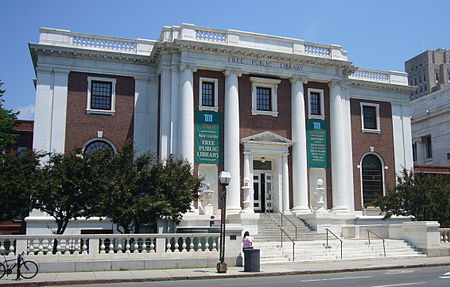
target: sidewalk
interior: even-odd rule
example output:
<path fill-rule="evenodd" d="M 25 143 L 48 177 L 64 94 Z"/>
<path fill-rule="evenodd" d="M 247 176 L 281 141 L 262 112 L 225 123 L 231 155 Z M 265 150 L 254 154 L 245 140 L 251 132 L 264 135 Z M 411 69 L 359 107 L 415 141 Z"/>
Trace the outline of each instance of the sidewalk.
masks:
<path fill-rule="evenodd" d="M 273 276 L 305 274 L 357 271 L 364 270 L 372 270 L 402 268 L 408 268 L 430 266 L 441 266 L 450 265 L 450 256 L 445 257 L 422 258 L 402 259 L 377 259 L 348 261 L 297 263 L 287 263 L 261 266 L 261 272 L 243 272 L 243 267 L 229 267 L 227 273 L 223 274 L 218 274 L 214 268 L 176 269 L 154 270 L 99 271 L 95 272 L 53 273 L 39 273 L 35 278 L 26 280 L 14 281 L 15 274 L 0 279 L 0 286 L 33 286 L 56 285 L 68 285 L 98 283 L 142 282 L 149 281 L 186 280 L 217 278 L 226 278 L 252 276 Z"/>

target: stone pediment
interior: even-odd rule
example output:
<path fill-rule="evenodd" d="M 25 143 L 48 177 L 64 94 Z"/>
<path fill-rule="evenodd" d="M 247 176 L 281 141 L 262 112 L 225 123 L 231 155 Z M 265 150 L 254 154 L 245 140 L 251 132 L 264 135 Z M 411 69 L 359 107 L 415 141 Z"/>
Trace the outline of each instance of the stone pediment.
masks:
<path fill-rule="evenodd" d="M 266 131 L 261 133 L 249 136 L 242 139 L 241 138 L 241 143 L 244 144 L 270 145 L 285 146 L 292 146 L 293 142 L 290 140 L 286 138 L 269 131 Z"/>

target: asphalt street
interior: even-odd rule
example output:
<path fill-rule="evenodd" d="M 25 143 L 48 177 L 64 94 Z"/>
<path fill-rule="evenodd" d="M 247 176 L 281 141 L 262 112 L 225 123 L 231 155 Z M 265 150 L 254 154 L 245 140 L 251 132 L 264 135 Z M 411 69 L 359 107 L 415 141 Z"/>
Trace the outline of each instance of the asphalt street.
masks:
<path fill-rule="evenodd" d="M 266 286 L 287 287 L 299 286 L 304 287 L 378 287 L 422 286 L 445 287 L 450 287 L 450 265 L 443 267 L 435 267 L 394 269 L 390 270 L 366 271 L 304 275 L 274 276 L 248 277 L 219 279 L 199 280 L 164 281 L 158 282 L 132 283 L 102 284 L 94 284 L 88 286 L 97 287 L 110 287 L 119 286 L 142 287 L 146 286 L 151 287 L 165 287 L 192 286 L 201 287 L 206 286 L 229 287 L 243 286 L 248 287 L 262 287 Z M 81 287 L 86 285 L 73 285 Z"/>

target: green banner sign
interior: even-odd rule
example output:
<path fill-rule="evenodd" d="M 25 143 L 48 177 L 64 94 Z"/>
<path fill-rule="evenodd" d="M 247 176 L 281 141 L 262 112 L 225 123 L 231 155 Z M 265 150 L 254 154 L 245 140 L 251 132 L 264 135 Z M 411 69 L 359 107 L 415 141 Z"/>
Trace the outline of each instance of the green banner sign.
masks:
<path fill-rule="evenodd" d="M 308 167 L 315 168 L 328 168 L 328 146 L 327 123 L 325 120 L 307 119 L 307 151 Z"/>
<path fill-rule="evenodd" d="M 212 164 L 221 164 L 220 149 L 220 140 L 221 136 L 220 129 L 221 126 L 220 121 L 220 113 L 216 112 L 204 111 L 195 111 L 195 163 Z"/>

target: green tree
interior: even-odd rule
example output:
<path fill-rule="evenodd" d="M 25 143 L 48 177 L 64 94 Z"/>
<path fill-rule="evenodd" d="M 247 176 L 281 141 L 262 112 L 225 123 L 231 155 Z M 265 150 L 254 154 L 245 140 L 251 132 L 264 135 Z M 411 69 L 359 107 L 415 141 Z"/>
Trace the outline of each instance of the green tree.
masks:
<path fill-rule="evenodd" d="M 6 220 L 15 218 L 20 219 L 24 219 L 29 213 L 33 207 L 31 197 L 31 192 L 34 188 L 36 181 L 39 165 L 40 154 L 37 154 L 32 151 L 27 151 L 24 153 L 9 152 L 3 155 L 0 159 L 0 220 Z"/>
<path fill-rule="evenodd" d="M 16 140 L 16 134 L 14 131 L 15 121 L 17 117 L 18 113 L 19 112 L 15 113 L 11 110 L 5 109 L 3 105 L 4 101 L 3 96 L 6 91 L 1 89 L 3 82 L 0 81 L 0 154 L 2 154 L 14 147 Z"/>
<path fill-rule="evenodd" d="M 394 187 L 389 189 L 387 195 L 379 198 L 370 205 L 379 206 L 385 214 L 385 218 L 389 218 L 393 215 L 408 216 L 413 216 L 415 220 L 424 221 L 438 221 L 444 227 L 450 226 L 450 177 L 443 175 L 426 175 L 403 170 L 402 175 L 397 178 L 398 184 Z"/>
<path fill-rule="evenodd" d="M 162 218 L 180 221 L 182 214 L 190 210 L 190 203 L 197 198 L 202 179 L 194 175 L 188 162 L 170 157 L 165 161 L 160 161 L 150 154 L 136 155 L 132 143 L 128 142 L 113 156 L 107 166 L 108 173 L 104 178 L 106 189 L 102 194 L 102 208 L 99 215 L 107 216 L 116 224 L 118 231 L 124 233 L 139 232 L 143 224 L 153 223 Z"/>
<path fill-rule="evenodd" d="M 34 207 L 48 214 L 54 218 L 57 226 L 56 234 L 63 234 L 70 220 L 75 220 L 80 217 L 88 217 L 92 216 L 94 210 L 98 205 L 98 195 L 102 188 L 101 184 L 97 178 L 98 172 L 103 172 L 103 157 L 99 157 L 95 154 L 87 157 L 82 155 L 80 150 L 75 150 L 65 154 L 50 153 L 47 162 L 43 164 L 38 173 L 37 182 L 33 189 L 32 195 Z"/>

